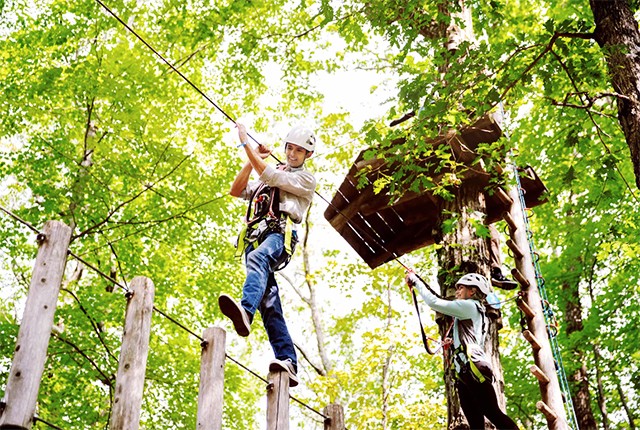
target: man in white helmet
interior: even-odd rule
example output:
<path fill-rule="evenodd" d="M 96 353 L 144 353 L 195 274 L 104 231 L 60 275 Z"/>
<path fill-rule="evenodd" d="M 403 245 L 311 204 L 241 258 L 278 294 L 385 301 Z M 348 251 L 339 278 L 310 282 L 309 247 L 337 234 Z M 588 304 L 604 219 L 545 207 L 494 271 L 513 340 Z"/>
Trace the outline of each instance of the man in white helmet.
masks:
<path fill-rule="evenodd" d="M 284 140 L 286 163 L 275 167 L 266 163 L 265 159 L 271 154 L 271 149 L 264 145 L 253 148 L 249 143 L 245 125 L 237 124 L 240 145 L 246 153 L 248 161 L 237 175 L 231 187 L 230 195 L 249 200 L 246 226 L 239 239 L 238 248 L 245 255 L 246 277 L 240 303 L 236 303 L 230 296 L 223 294 L 219 297 L 219 305 L 222 313 L 232 320 L 235 329 L 240 336 L 248 336 L 256 310 L 260 312 L 275 358 L 269 365 L 269 371 L 288 371 L 291 387 L 298 385 L 296 352 L 285 322 L 274 272 L 282 267 L 291 256 L 297 237 L 292 225 L 301 223 L 314 195 L 316 184 L 314 176 L 304 167 L 304 162 L 315 152 L 316 138 L 311 131 L 303 127 L 294 127 Z M 258 181 L 249 181 L 253 170 L 260 176 Z"/>
<path fill-rule="evenodd" d="M 490 284 L 485 276 L 475 273 L 470 273 L 463 276 L 456 282 L 456 300 L 443 300 L 434 295 L 414 273 L 409 270 L 405 279 L 408 285 L 416 288 L 429 307 L 438 312 L 453 317 L 453 336 L 449 367 L 453 373 L 461 407 L 471 429 L 485 429 L 484 420 L 485 416 L 498 429 L 518 429 L 517 424 L 500 409 L 492 382 L 494 378 L 490 364 L 484 350 L 485 337 L 488 330 L 488 324 L 485 308 L 487 304 L 486 297 L 492 293 Z"/>

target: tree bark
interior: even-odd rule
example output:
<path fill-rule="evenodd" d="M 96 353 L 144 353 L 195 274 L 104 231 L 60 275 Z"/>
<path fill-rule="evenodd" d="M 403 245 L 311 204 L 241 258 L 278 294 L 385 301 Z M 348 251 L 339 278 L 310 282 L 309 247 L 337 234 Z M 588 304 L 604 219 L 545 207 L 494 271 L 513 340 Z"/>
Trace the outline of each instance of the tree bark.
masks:
<path fill-rule="evenodd" d="M 619 95 L 617 99 L 618 117 L 629 148 L 636 181 L 636 186 L 640 189 L 640 40 L 640 32 L 632 10 L 628 1 L 624 0 L 590 0 L 590 5 L 593 13 L 596 26 L 595 39 L 602 49 L 606 59 L 612 86 Z"/>
<path fill-rule="evenodd" d="M 629 429 L 632 430 L 636 430 L 636 426 L 634 421 L 632 409 L 629 406 L 626 396 L 619 380 L 616 385 L 618 393 L 620 397 L 620 400 L 627 415 L 628 419 Z"/>
<path fill-rule="evenodd" d="M 580 364 L 573 375 L 574 387 L 577 388 L 573 397 L 574 408 L 580 429 L 593 429 L 598 427 L 591 407 L 588 376 L 586 365 L 584 364 L 587 359 L 585 352 L 578 347 L 575 347 L 571 354 Z M 569 336 L 573 333 L 583 330 L 582 311 L 581 302 L 580 302 L 578 285 L 573 286 L 566 281 L 563 285 L 563 289 L 567 294 L 568 299 L 565 306 L 565 317 L 567 336 Z"/>
<path fill-rule="evenodd" d="M 476 184 L 465 182 L 456 192 L 455 197 L 452 201 L 444 202 L 440 214 L 450 213 L 458 214 L 453 230 L 442 235 L 440 243 L 444 245 L 437 252 L 440 270 L 439 281 L 441 288 L 441 295 L 446 298 L 453 298 L 455 294 L 455 283 L 459 277 L 466 273 L 475 272 L 488 277 L 490 269 L 489 265 L 489 239 L 479 237 L 476 233 L 472 220 L 479 214 L 486 214 L 486 204 L 482 188 Z M 498 344 L 498 323 L 500 315 L 499 311 L 492 310 L 488 313 L 489 327 L 485 344 L 485 350 L 491 362 L 496 378 L 495 386 L 500 406 L 505 407 L 503 374 L 500 360 Z M 445 361 L 445 378 L 449 429 L 468 429 L 468 425 L 462 412 L 454 384 L 454 380 Z M 439 314 L 437 319 L 441 335 L 447 332 L 452 319 Z M 492 428 L 487 422 L 487 428 Z"/>
<path fill-rule="evenodd" d="M 594 350 L 595 364 L 597 384 L 598 400 L 598 405 L 600 409 L 602 416 L 602 425 L 605 430 L 609 430 L 609 418 L 607 410 L 607 403 L 605 395 L 605 390 L 603 384 L 601 366 L 601 359 L 599 347 L 598 345 L 594 345 Z"/>

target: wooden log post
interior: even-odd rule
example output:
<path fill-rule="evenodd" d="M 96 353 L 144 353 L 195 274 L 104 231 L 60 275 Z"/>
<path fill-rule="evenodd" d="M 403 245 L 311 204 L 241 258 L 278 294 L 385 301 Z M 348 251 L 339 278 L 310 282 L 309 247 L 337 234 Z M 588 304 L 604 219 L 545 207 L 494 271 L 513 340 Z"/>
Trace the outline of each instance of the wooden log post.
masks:
<path fill-rule="evenodd" d="M 289 377 L 287 371 L 280 371 L 278 372 L 270 372 L 268 376 L 267 395 L 267 430 L 289 430 Z"/>
<path fill-rule="evenodd" d="M 119 360 L 114 400 L 110 425 L 110 430 L 135 430 L 139 428 L 140 413 L 144 384 L 153 309 L 154 293 L 154 283 L 147 277 L 137 277 L 132 280 L 126 311 L 122 345 Z"/>
<path fill-rule="evenodd" d="M 197 430 L 221 430 L 222 424 L 224 377 L 226 332 L 218 327 L 208 327 L 203 334 L 204 341 L 202 347 L 201 359 L 200 380 L 198 399 Z"/>
<path fill-rule="evenodd" d="M 0 414 L 0 428 L 27 429 L 31 428 L 35 412 L 40 383 L 46 360 L 46 356 L 61 284 L 67 259 L 67 253 L 72 231 L 70 227 L 59 221 L 47 221 L 38 237 L 39 247 L 23 315 L 20 326 L 12 364 L 8 378 L 4 399 L 5 405 Z"/>
<path fill-rule="evenodd" d="M 345 425 L 343 407 L 337 404 L 331 404 L 326 406 L 323 410 L 323 414 L 327 417 L 324 423 L 324 430 L 345 430 Z"/>
<path fill-rule="evenodd" d="M 528 282 L 527 289 L 522 285 L 526 302 L 518 303 L 519 308 L 525 312 L 529 310 L 527 323 L 530 331 L 540 345 L 540 349 L 532 349 L 535 364 L 549 379 L 549 383 L 539 382 L 539 387 L 543 403 L 555 412 L 555 418 L 545 414 L 549 430 L 565 430 L 569 429 L 563 402 L 563 397 L 555 366 L 555 361 L 546 327 L 540 294 L 538 290 L 536 275 L 533 260 L 530 252 L 525 252 L 521 250 L 530 250 L 529 245 L 523 210 L 520 200 L 519 190 L 514 186 L 508 193 L 516 204 L 511 205 L 510 214 L 518 226 L 511 236 L 514 248 L 522 252 L 521 256 L 515 258 L 516 268 Z"/>

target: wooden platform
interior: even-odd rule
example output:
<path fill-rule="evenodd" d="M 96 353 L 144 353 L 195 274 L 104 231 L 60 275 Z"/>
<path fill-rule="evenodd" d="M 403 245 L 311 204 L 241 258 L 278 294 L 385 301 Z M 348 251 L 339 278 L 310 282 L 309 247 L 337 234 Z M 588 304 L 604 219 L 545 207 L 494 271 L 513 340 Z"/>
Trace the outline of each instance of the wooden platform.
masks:
<path fill-rule="evenodd" d="M 426 190 L 420 193 L 406 192 L 401 199 L 390 205 L 390 197 L 384 190 L 377 194 L 373 190 L 373 182 L 381 175 L 389 175 L 398 168 L 380 159 L 364 160 L 364 151 L 359 154 L 324 214 L 326 218 L 372 269 L 404 254 L 434 243 L 433 231 L 437 228 L 439 198 Z M 492 143 L 499 139 L 502 133 L 495 116 L 487 116 L 456 134 L 438 137 L 431 142 L 435 145 L 449 144 L 457 160 L 470 165 L 478 158 L 475 151 L 479 143 Z M 522 187 L 525 191 L 525 200 L 528 207 L 533 207 L 545 202 L 546 188 L 530 166 L 520 171 Z M 491 223 L 498 221 L 510 206 L 494 191 L 485 192 L 488 212 L 486 222 Z M 463 180 L 479 181 L 483 186 L 489 186 L 490 175 L 484 170 L 484 164 L 481 160 L 464 174 Z M 359 190 L 357 186 L 359 175 L 363 169 L 368 169 L 366 185 Z M 405 143 L 399 140 L 397 144 Z"/>

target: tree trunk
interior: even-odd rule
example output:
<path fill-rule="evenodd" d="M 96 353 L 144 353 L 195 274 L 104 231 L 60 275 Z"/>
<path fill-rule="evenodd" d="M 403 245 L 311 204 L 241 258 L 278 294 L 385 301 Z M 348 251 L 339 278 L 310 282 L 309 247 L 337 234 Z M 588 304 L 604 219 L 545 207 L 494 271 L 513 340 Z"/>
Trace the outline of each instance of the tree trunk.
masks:
<path fill-rule="evenodd" d="M 440 214 L 455 214 L 456 220 L 451 231 L 443 234 L 440 243 L 442 247 L 437 250 L 440 269 L 439 278 L 441 289 L 441 295 L 446 298 L 453 298 L 455 294 L 455 283 L 459 277 L 468 272 L 476 272 L 488 277 L 489 273 L 489 239 L 479 237 L 472 222 L 477 215 L 486 213 L 486 204 L 482 188 L 475 184 L 464 182 L 456 192 L 455 198 L 451 201 L 444 202 Z M 496 385 L 499 404 L 504 408 L 504 382 L 498 347 L 499 311 L 488 310 L 489 327 L 485 344 L 485 348 L 487 355 L 490 359 L 496 378 Z M 445 378 L 448 409 L 448 429 L 467 429 L 468 426 L 462 412 L 452 376 L 449 371 L 448 365 L 445 361 Z M 439 314 L 437 318 L 441 335 L 448 331 L 452 319 Z M 480 224 L 482 219 L 476 219 Z"/>
<path fill-rule="evenodd" d="M 574 388 L 577 388 L 573 397 L 574 408 L 580 429 L 593 429 L 598 427 L 591 406 L 588 376 L 586 365 L 584 364 L 587 359 L 585 352 L 578 347 L 573 349 L 571 356 L 576 358 L 581 364 L 574 373 L 572 378 L 575 383 Z M 567 300 L 564 313 L 565 317 L 567 336 L 583 329 L 582 314 L 582 309 L 580 301 L 578 285 L 573 286 L 566 281 L 562 286 L 566 294 Z"/>
<path fill-rule="evenodd" d="M 633 412 L 628 403 L 626 396 L 619 380 L 616 385 L 618 393 L 620 397 L 620 400 L 626 413 L 628 418 L 629 428 L 631 430 L 636 430 L 635 422 L 633 416 Z"/>
<path fill-rule="evenodd" d="M 605 55 L 613 88 L 617 93 L 618 118 L 630 150 L 631 160 L 633 164 L 637 187 L 640 188 L 640 32 L 632 10 L 628 1 L 624 0 L 613 0 L 609 1 L 595 0 L 590 0 L 590 4 L 596 25 L 595 38 Z"/>
<path fill-rule="evenodd" d="M 602 417 L 602 426 L 605 430 L 609 430 L 609 421 L 607 409 L 607 403 L 605 395 L 605 389 L 603 385 L 603 381 L 601 367 L 601 360 L 600 351 L 598 345 L 594 345 L 594 350 L 595 364 L 597 385 L 598 399 L 598 404 Z"/>

